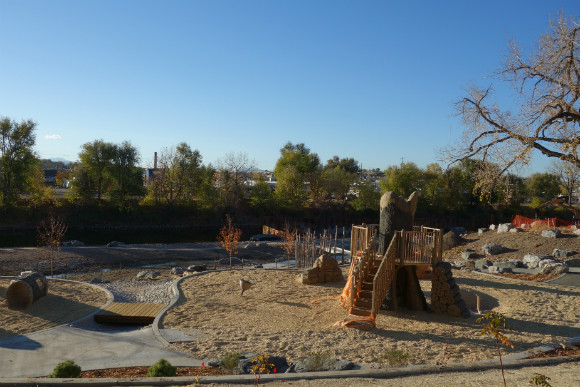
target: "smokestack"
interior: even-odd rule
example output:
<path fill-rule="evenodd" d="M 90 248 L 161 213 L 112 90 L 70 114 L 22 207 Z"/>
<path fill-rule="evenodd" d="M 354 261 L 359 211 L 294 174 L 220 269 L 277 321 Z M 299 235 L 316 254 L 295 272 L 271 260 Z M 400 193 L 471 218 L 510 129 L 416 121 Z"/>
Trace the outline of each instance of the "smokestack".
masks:
<path fill-rule="evenodd" d="M 157 168 L 157 152 L 154 152 L 154 170 L 158 169 Z"/>

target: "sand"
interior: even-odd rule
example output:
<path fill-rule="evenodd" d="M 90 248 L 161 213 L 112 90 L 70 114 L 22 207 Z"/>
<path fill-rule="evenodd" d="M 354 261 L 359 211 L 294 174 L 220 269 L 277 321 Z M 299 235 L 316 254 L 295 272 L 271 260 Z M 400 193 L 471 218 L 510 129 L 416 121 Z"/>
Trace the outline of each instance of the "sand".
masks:
<path fill-rule="evenodd" d="M 49 280 L 48 285 L 49 292 L 46 296 L 41 298 L 25 309 L 9 309 L 5 303 L 5 293 L 11 279 L 0 278 L 0 338 L 23 334 L 46 329 L 74 321 L 90 314 L 106 303 L 108 299 L 107 293 L 89 285 L 58 280 Z"/>
<path fill-rule="evenodd" d="M 400 350 L 411 354 L 409 364 L 437 364 L 460 361 L 473 361 L 497 357 L 495 342 L 491 337 L 480 335 L 481 324 L 475 321 L 478 315 L 468 319 L 443 316 L 421 311 L 381 312 L 377 319 L 377 328 L 370 331 L 338 328 L 334 324 L 347 315 L 338 301 L 325 301 L 312 304 L 312 300 L 339 296 L 343 284 L 321 285 L 302 285 L 295 281 L 298 271 L 290 270 L 268 270 L 211 272 L 186 279 L 181 284 L 182 295 L 177 305 L 169 311 L 162 321 L 162 327 L 179 329 L 197 339 L 191 343 L 173 344 L 174 348 L 186 352 L 199 359 L 214 359 L 231 352 L 255 352 L 283 356 L 292 361 L 314 354 L 366 364 L 384 364 L 387 351 Z M 532 283 L 454 270 L 454 275 L 468 302 L 475 309 L 474 298 L 467 293 L 479 293 L 483 300 L 483 307 L 503 313 L 514 331 L 505 332 L 515 346 L 513 350 L 507 347 L 501 348 L 504 354 L 523 351 L 564 338 L 580 336 L 579 289 L 540 283 Z M 238 281 L 242 277 L 254 283 L 253 287 L 241 296 Z M 430 280 L 422 280 L 421 284 L 429 303 Z"/>

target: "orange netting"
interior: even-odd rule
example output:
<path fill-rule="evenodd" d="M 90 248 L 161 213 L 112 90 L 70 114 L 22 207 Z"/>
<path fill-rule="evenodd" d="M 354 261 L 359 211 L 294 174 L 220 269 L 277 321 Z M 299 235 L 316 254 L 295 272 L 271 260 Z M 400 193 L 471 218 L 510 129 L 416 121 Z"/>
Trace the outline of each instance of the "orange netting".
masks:
<path fill-rule="evenodd" d="M 569 227 L 575 224 L 574 222 L 563 220 L 558 218 L 536 219 L 527 218 L 520 215 L 516 215 L 512 220 L 512 224 L 516 227 L 527 229 L 531 228 L 538 225 L 545 225 L 552 228 L 559 227 Z"/>

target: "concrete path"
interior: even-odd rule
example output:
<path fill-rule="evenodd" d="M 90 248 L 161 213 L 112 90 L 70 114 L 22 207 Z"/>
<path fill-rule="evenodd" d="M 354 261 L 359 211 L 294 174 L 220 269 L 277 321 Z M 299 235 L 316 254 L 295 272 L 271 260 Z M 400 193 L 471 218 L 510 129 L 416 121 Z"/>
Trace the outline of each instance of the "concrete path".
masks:
<path fill-rule="evenodd" d="M 130 366 L 152 365 L 161 358 L 168 359 L 173 366 L 201 366 L 201 360 L 192 359 L 183 354 L 166 350 L 154 335 L 151 326 L 143 328 L 138 327 L 108 326 L 95 323 L 91 318 L 71 325 L 65 325 L 29 334 L 0 339 L 0 375 L 4 378 L 45 376 L 50 374 L 58 363 L 67 360 L 72 360 L 84 370 Z"/>

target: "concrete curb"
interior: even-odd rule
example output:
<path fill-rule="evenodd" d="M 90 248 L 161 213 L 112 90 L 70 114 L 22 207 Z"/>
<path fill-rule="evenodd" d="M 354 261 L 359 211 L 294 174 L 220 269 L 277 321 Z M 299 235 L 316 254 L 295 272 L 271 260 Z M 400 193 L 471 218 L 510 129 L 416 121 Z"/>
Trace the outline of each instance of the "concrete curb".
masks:
<path fill-rule="evenodd" d="M 477 270 L 470 270 L 471 273 L 475 273 L 479 275 L 492 277 L 495 278 L 500 278 L 527 283 L 530 284 L 550 284 L 550 282 L 555 281 L 567 275 L 567 273 L 564 273 L 557 277 L 546 281 L 540 282 L 514 278 L 508 277 L 502 277 L 504 276 L 489 273 L 485 273 Z M 561 285 L 557 284 L 554 286 L 561 286 L 574 288 L 578 288 L 578 287 L 571 285 Z M 453 270 L 463 270 L 461 269 L 453 268 L 455 269 Z"/>
<path fill-rule="evenodd" d="M 113 386 L 175 386 L 195 384 L 225 383 L 232 384 L 253 384 L 255 379 L 254 375 L 229 375 L 227 376 L 203 376 L 196 382 L 195 377 L 134 378 L 73 379 L 27 378 L 0 379 L 0 386 L 40 386 L 44 387 L 57 386 L 81 387 L 86 386 L 96 387 Z M 444 367 L 430 365 L 426 366 L 412 366 L 404 368 L 396 368 L 388 370 L 378 370 L 374 371 L 366 370 L 291 373 L 262 375 L 260 381 L 264 383 L 275 381 L 309 380 L 343 378 L 372 378 L 383 379 L 439 373 L 468 372 L 475 372 L 488 369 L 499 368 L 499 360 L 486 360 L 472 363 L 452 363 Z M 504 361 L 504 369 L 529 367 L 544 365 L 553 365 L 561 363 L 579 361 L 580 355 L 572 356 Z"/>

